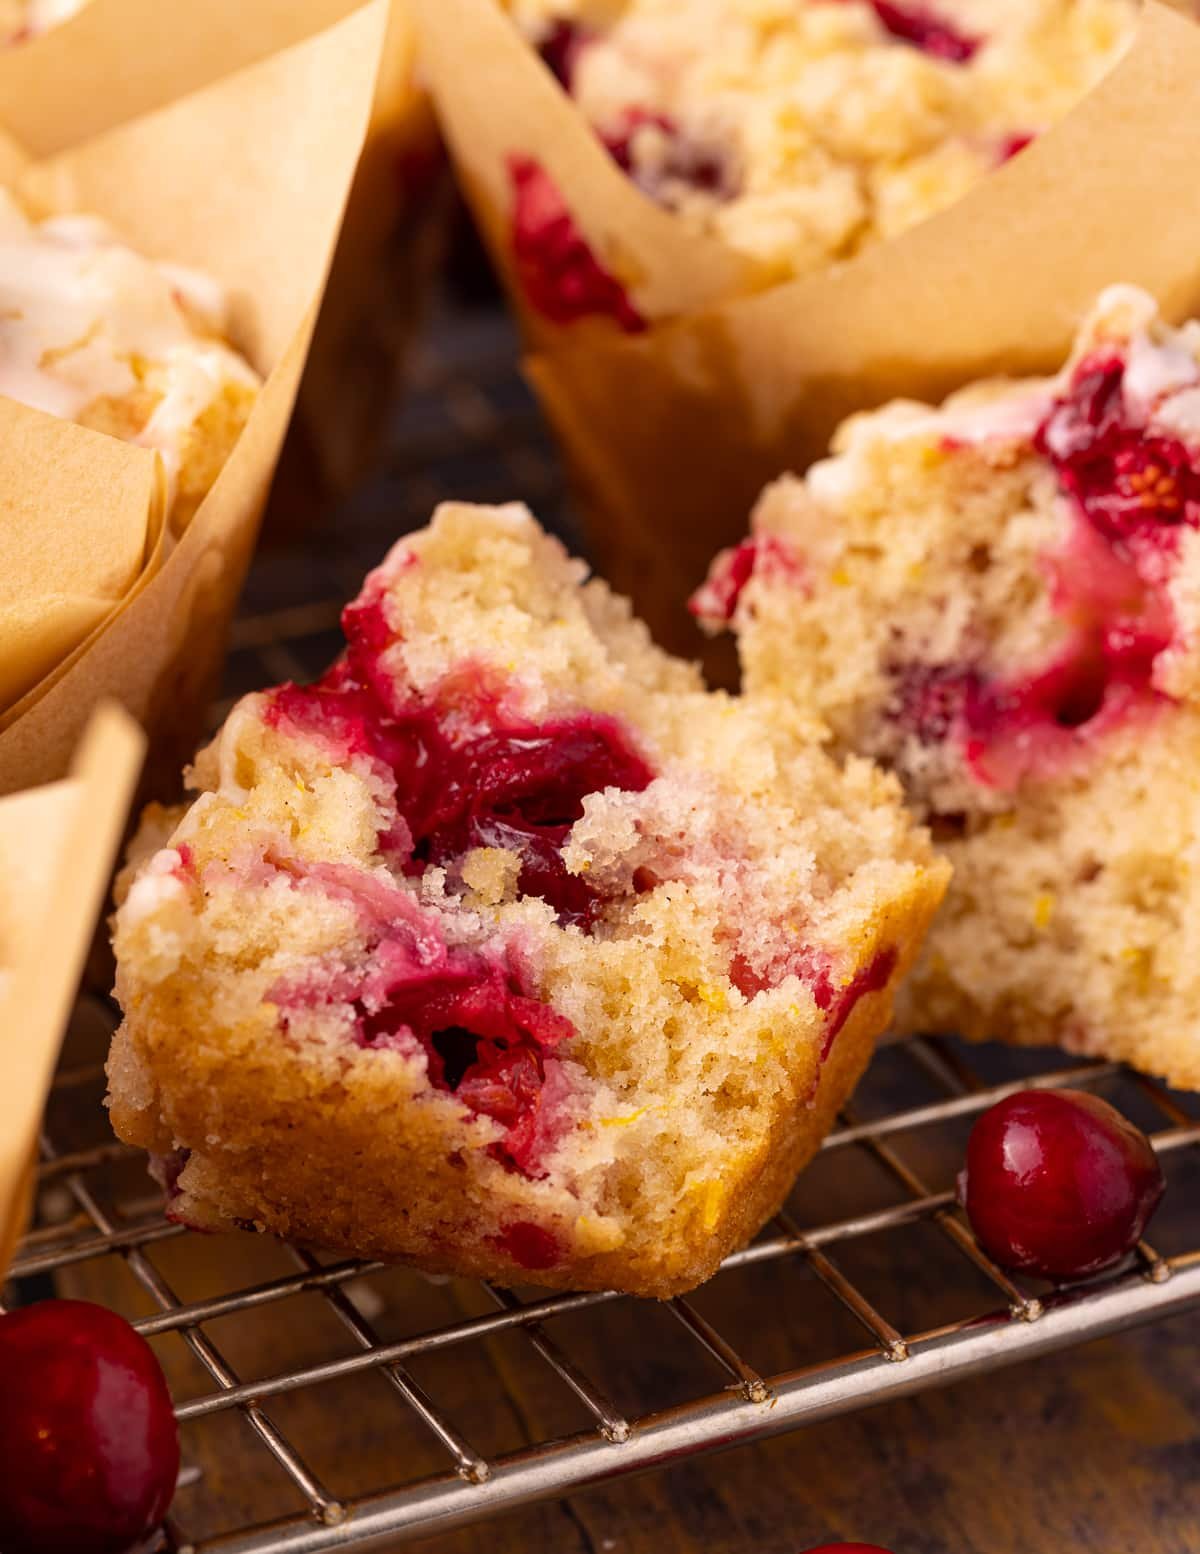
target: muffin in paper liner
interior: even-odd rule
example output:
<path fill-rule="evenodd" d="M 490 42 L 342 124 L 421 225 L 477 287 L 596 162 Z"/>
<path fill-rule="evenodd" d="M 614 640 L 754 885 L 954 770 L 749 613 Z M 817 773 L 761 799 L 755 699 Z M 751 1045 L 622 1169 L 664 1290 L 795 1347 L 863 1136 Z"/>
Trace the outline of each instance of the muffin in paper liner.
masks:
<path fill-rule="evenodd" d="M 1190 19 L 1149 0 L 1127 52 L 1066 116 L 944 210 L 850 258 L 782 283 L 764 265 L 649 200 L 628 177 L 494 0 L 412 0 L 421 33 L 423 64 L 460 177 L 523 320 L 528 372 L 565 450 L 596 558 L 669 647 L 696 649 L 681 599 L 703 576 L 709 554 L 736 538 L 746 511 L 766 479 L 818 456 L 844 415 L 903 393 L 934 397 L 988 371 L 1053 369 L 1091 298 L 1106 284 L 1123 278 L 1151 290 L 1171 316 L 1182 316 L 1200 293 L 1200 216 L 1189 192 L 1200 134 L 1189 107 L 1200 56 L 1200 32 Z M 608 300 L 609 313 L 557 324 L 528 295 L 529 251 L 513 240 L 531 229 L 549 237 L 573 284 Z M 524 170 L 532 163 L 549 176 L 558 204 Z M 519 226 L 513 227 L 522 199 L 532 203 Z"/>
<path fill-rule="evenodd" d="M 388 0 L 389 16 L 369 122 L 319 320 L 316 326 L 281 475 L 284 493 L 271 512 L 275 528 L 291 526 L 317 503 L 344 492 L 376 455 L 436 255 L 443 216 L 443 159 L 428 100 L 415 77 L 413 28 L 405 0 Z M 181 9 L 152 0 L 92 0 L 21 46 L 0 50 L 0 121 L 35 156 L 55 153 L 175 101 L 326 30 L 360 9 L 364 0 L 258 0 L 250 7 L 233 0 L 211 0 Z M 297 114 L 310 112 L 308 102 L 294 105 Z"/>
<path fill-rule="evenodd" d="M 208 275 L 229 297 L 228 336 L 264 381 L 225 463 L 179 537 L 164 534 L 164 497 L 150 452 L 35 411 L 8 405 L 3 447 L 6 540 L 19 531 L 19 579 L 9 572 L 0 586 L 0 656 L 18 695 L 0 710 L 0 793 L 60 777 L 96 699 L 112 695 L 149 727 L 162 771 L 176 772 L 180 752 L 193 745 L 221 665 L 226 627 L 243 578 L 295 396 L 340 220 L 370 114 L 387 14 L 383 0 L 373 0 L 326 30 L 166 106 L 37 161 L 10 135 L 0 146 L 0 178 L 26 207 L 44 215 L 83 211 L 103 218 L 133 250 Z M 31 599 L 53 603 L 62 632 L 47 664 L 44 608 L 29 609 Z M 35 683 L 22 685 L 16 662 L 31 646 L 40 655 Z"/>
<path fill-rule="evenodd" d="M 73 212 L 38 219 L 9 191 L 0 187 L 0 396 L 153 452 L 161 461 L 170 540 L 182 533 L 213 484 L 245 426 L 262 383 L 253 368 L 228 342 L 229 298 L 211 276 L 137 252 L 96 215 Z M 0 704 L 15 700 L 0 672 Z"/>
<path fill-rule="evenodd" d="M 103 905 L 145 743 L 134 722 L 111 705 L 95 713 L 67 776 L 60 781 L 0 798 L 0 1287 L 28 1217 L 35 1148 L 44 1103 L 86 953 Z"/>

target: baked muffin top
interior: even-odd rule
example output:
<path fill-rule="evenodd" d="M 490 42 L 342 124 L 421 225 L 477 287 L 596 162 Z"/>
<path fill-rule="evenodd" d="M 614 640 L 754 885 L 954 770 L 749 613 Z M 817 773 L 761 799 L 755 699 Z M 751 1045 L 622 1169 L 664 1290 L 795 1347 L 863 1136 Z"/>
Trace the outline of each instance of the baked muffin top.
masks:
<path fill-rule="evenodd" d="M 786 276 L 803 274 L 897 233 L 947 206 L 1065 114 L 1114 64 L 1129 42 L 1139 14 L 1134 0 L 624 0 L 514 0 L 515 17 L 619 161 L 643 189 L 689 222 Z"/>

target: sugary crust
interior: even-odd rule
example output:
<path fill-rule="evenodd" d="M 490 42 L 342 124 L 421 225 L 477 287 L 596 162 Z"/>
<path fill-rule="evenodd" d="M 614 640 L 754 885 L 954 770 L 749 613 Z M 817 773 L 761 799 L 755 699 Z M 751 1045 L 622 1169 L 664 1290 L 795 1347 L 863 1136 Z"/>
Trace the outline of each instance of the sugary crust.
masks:
<path fill-rule="evenodd" d="M 1066 113 L 1119 58 L 1137 21 L 1136 0 L 754 0 L 514 0 L 513 12 L 532 39 L 543 46 L 583 113 L 613 147 L 640 185 L 691 225 L 714 234 L 782 275 L 803 274 L 886 239 L 945 207 Z"/>
<path fill-rule="evenodd" d="M 451 718 L 476 717 L 483 687 L 489 718 L 518 716 L 520 737 L 614 718 L 651 766 L 642 782 L 590 791 L 560 850 L 569 875 L 601 893 L 591 926 L 564 919 L 542 894 L 518 890 L 522 855 L 492 844 L 417 874 L 380 841 L 397 834 L 393 781 L 369 760 L 273 715 L 271 695 L 246 698 L 197 764 L 191 809 L 148 812 L 117 915 L 118 994 L 127 1015 L 110 1060 L 112 1118 L 119 1135 L 156 1153 L 190 1152 L 175 1185 L 174 1213 L 210 1228 L 240 1222 L 327 1247 L 501 1279 L 668 1294 L 695 1284 L 774 1210 L 859 1074 L 946 884 L 946 870 L 901 813 L 895 783 L 859 761 L 839 773 L 786 703 L 744 703 L 699 689 L 693 672 L 654 649 L 623 603 L 583 574 L 522 510 L 446 507 L 426 532 L 402 543 L 364 589 L 370 633 L 390 622 L 374 665 Z M 527 1018 L 556 1020 L 530 1152 L 514 1157 L 499 1113 L 474 1111 L 431 1075 L 432 1049 L 460 1017 L 443 1013 L 425 1051 L 405 1024 L 374 1040 L 381 971 L 409 989 L 450 959 L 520 992 Z M 522 754 L 491 756 L 492 771 Z"/>

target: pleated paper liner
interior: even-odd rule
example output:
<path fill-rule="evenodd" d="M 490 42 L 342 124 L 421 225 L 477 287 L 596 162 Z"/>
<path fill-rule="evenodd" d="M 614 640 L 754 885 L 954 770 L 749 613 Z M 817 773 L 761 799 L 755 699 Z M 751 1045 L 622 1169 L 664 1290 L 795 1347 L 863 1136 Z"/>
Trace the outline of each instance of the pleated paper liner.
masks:
<path fill-rule="evenodd" d="M 272 504 L 277 527 L 292 527 L 298 503 L 310 504 L 346 490 L 375 457 L 437 248 L 441 156 L 428 99 L 415 78 L 415 36 L 405 0 L 393 0 L 369 125 L 342 235 L 299 396 L 299 414 L 288 445 L 287 502 Z M 363 0 L 215 0 L 179 5 L 156 0 L 92 0 L 76 16 L 18 49 L 0 50 L 0 120 L 34 156 L 50 156 L 166 105 L 335 25 L 362 7 Z M 323 111 L 316 100 L 290 105 L 295 112 Z"/>
<path fill-rule="evenodd" d="M 67 778 L 0 799 L 0 1285 L 28 1215 L 33 1161 L 41 1115 L 89 944 L 101 913 L 144 748 L 144 738 L 134 722 L 113 704 L 94 713 Z"/>
<path fill-rule="evenodd" d="M 415 33 L 406 0 L 393 0 L 373 120 L 355 181 L 280 472 L 280 487 L 267 516 L 269 534 L 287 533 L 316 518 L 332 501 L 345 495 L 378 464 L 415 332 L 443 249 L 448 221 L 450 177 L 429 100 L 416 75 Z"/>
<path fill-rule="evenodd" d="M 897 395 L 935 397 L 983 373 L 1049 370 L 1059 365 L 1080 316 L 1103 285 L 1126 280 L 1150 289 L 1174 320 L 1200 305 L 1200 202 L 1194 194 L 1200 147 L 1200 28 L 1171 9 L 1149 0 L 1131 48 L 1110 74 L 1061 121 L 946 211 L 849 261 L 794 281 L 769 285 L 744 260 L 650 202 L 619 169 L 570 100 L 492 0 L 414 0 L 426 74 L 463 184 L 522 314 L 530 376 L 563 445 L 596 555 L 669 647 L 694 654 L 699 642 L 683 606 L 716 550 L 743 535 L 749 507 L 764 481 L 821 455 L 839 418 Z M 558 328 L 526 307 L 513 278 L 508 158 L 534 156 L 554 179 L 596 257 L 622 281 L 650 328 L 633 336 L 599 320 Z"/>
<path fill-rule="evenodd" d="M 151 786 L 169 792 L 197 739 L 221 666 L 227 624 L 241 585 L 294 400 L 341 217 L 369 119 L 387 16 L 386 0 L 370 0 L 331 28 L 153 112 L 39 161 L 0 145 L 0 173 L 34 209 L 99 213 L 141 251 L 207 271 L 231 294 L 233 340 L 265 378 L 261 395 L 221 474 L 173 550 L 160 543 L 161 500 L 144 451 L 31 412 L 9 413 L 22 435 L 0 437 L 0 534 L 23 514 L 21 598 L 0 582 L 0 660 L 10 681 L 22 684 L 15 701 L 0 703 L 0 794 L 60 778 L 97 700 L 114 697 L 148 727 L 153 741 Z M 53 643 L 37 615 L 32 630 L 21 599 L 49 600 L 56 605 Z"/>

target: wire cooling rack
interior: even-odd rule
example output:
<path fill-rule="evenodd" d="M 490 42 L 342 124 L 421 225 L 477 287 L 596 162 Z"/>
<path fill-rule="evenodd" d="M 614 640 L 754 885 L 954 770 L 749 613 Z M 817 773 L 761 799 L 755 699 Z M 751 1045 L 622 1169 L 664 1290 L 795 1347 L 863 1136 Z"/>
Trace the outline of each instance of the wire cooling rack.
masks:
<path fill-rule="evenodd" d="M 12 1268 L 15 1299 L 58 1291 L 110 1301 L 157 1347 L 175 1392 L 186 1466 L 163 1547 L 177 1554 L 299 1554 L 388 1548 L 540 1499 L 770 1435 L 1045 1353 L 1200 1304 L 1200 1254 L 1193 1205 L 1200 1200 L 1200 1120 L 1195 1103 L 1114 1065 L 926 1040 L 883 1048 L 848 1112 L 782 1213 L 698 1293 L 660 1306 L 610 1294 L 515 1293 L 347 1260 L 333 1261 L 251 1237 L 205 1238 L 166 1222 L 137 1158 L 113 1141 L 103 1118 L 101 1058 L 116 1014 L 102 999 L 82 998 L 47 1113 L 35 1223 Z M 570 537 L 557 471 L 534 407 L 514 373 L 512 336 L 495 313 L 445 315 L 421 354 L 385 474 L 337 514 L 334 529 L 277 544 L 256 563 L 231 653 L 227 694 L 320 670 L 336 650 L 338 608 L 397 532 L 423 522 L 439 497 L 523 498 Z M 1083 1086 L 1103 1092 L 1150 1132 L 1170 1183 L 1153 1237 L 1115 1274 L 1064 1289 L 1014 1282 L 980 1251 L 954 1206 L 953 1179 L 972 1118 L 1001 1096 L 1026 1086 Z M 498 1432 L 486 1406 L 489 1386 L 523 1366 L 548 1400 L 536 1423 Z"/>

